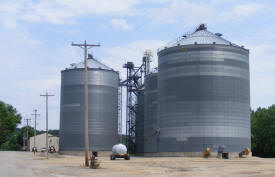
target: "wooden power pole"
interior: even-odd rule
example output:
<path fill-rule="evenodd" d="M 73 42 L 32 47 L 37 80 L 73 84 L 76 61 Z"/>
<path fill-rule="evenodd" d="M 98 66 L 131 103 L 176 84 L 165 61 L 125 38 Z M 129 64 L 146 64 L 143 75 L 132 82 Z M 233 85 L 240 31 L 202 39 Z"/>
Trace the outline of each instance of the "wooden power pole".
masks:
<path fill-rule="evenodd" d="M 84 104 L 85 122 L 84 126 L 85 124 L 85 166 L 89 166 L 89 161 L 88 157 L 89 149 L 89 145 L 88 128 L 88 83 L 87 60 L 87 51 L 88 47 L 90 48 L 94 47 L 98 47 L 101 45 L 99 44 L 96 45 L 92 44 L 87 44 L 85 39 L 84 44 L 76 44 L 72 43 L 72 46 L 76 46 L 80 47 L 84 49 Z"/>
<path fill-rule="evenodd" d="M 28 133 L 29 125 L 29 121 L 30 121 L 32 120 L 28 118 L 24 120 L 27 122 L 26 130 L 27 132 L 26 135 L 26 139 L 24 140 L 27 140 L 27 148 L 28 146 Z"/>
<path fill-rule="evenodd" d="M 55 96 L 53 95 L 49 95 L 47 91 L 45 95 L 39 95 L 41 96 L 45 96 L 46 98 L 46 157 L 48 160 L 48 97 L 51 96 Z"/>
<path fill-rule="evenodd" d="M 37 123 L 36 122 L 37 116 L 41 115 L 39 114 L 37 114 L 37 109 L 35 109 L 34 112 L 35 113 L 30 115 L 34 115 L 35 118 L 34 123 L 34 130 L 35 128 L 34 135 L 34 146 L 36 149 L 36 140 L 35 142 L 36 138 L 35 140 L 36 136 L 36 127 Z M 35 152 L 35 149 L 34 150 Z"/>

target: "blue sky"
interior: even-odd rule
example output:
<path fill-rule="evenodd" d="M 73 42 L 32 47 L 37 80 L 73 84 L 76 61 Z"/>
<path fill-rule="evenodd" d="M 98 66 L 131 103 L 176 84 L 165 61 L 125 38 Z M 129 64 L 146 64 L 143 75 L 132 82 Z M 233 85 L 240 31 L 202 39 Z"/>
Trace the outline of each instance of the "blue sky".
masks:
<path fill-rule="evenodd" d="M 157 49 L 179 36 L 192 30 L 201 23 L 207 23 L 209 31 L 222 33 L 224 38 L 238 44 L 243 45 L 250 50 L 251 96 L 251 105 L 253 109 L 269 106 L 274 103 L 275 95 L 275 2 L 271 0 L 260 1 L 254 0 L 207 0 L 201 1 L 195 0 L 89 0 L 0 0 L 0 67 L 0 100 L 15 106 L 24 118 L 30 118 L 34 109 L 38 109 L 41 115 L 38 119 L 38 129 L 45 129 L 45 98 L 38 96 L 47 91 L 56 96 L 49 99 L 49 128 L 59 128 L 60 78 L 60 71 L 72 63 L 80 62 L 83 57 L 83 51 L 70 45 L 72 41 L 79 42 L 86 40 L 90 43 L 96 43 L 100 42 L 102 46 L 91 50 L 95 57 L 109 66 L 121 72 L 121 77 L 125 78 L 122 66 L 126 61 L 133 61 L 140 65 L 143 52 L 147 49 L 154 51 L 153 66 L 157 66 Z"/>

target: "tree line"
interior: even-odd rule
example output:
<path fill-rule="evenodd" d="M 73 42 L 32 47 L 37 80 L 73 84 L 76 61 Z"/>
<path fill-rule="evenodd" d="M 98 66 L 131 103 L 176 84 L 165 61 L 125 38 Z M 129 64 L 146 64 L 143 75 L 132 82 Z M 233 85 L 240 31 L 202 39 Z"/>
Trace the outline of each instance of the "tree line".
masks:
<path fill-rule="evenodd" d="M 252 147 L 252 151 L 253 155 L 261 157 L 275 157 L 275 105 L 273 105 L 267 108 L 259 108 L 255 111 L 251 111 L 251 121 Z"/>
<path fill-rule="evenodd" d="M 21 123 L 22 119 L 22 117 L 14 107 L 1 101 L 0 102 L 0 150 L 14 150 L 12 151 L 20 150 L 23 146 L 24 142 L 23 141 L 24 138 L 34 136 L 35 132 L 34 128 L 30 126 L 25 126 L 21 128 L 17 128 L 17 126 Z M 55 136 L 59 136 L 59 130 L 48 130 L 49 134 L 51 134 Z M 37 130 L 36 133 L 38 135 L 46 132 L 42 130 Z M 28 135 L 26 134 L 28 131 Z"/>

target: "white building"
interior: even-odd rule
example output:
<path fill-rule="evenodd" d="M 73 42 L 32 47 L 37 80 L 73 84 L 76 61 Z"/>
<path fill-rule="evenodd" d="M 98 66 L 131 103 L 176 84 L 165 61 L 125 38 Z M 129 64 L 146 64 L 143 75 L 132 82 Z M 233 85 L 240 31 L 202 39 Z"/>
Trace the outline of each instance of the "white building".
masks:
<path fill-rule="evenodd" d="M 42 148 L 46 148 L 46 133 L 45 133 L 35 136 L 35 145 L 38 151 L 41 151 Z M 56 151 L 58 152 L 59 148 L 59 137 L 54 136 L 50 134 L 48 134 L 48 141 L 49 147 L 52 146 L 54 146 Z M 29 147 L 31 148 L 29 148 L 31 151 L 34 146 L 34 136 L 32 137 L 30 137 L 29 142 Z"/>

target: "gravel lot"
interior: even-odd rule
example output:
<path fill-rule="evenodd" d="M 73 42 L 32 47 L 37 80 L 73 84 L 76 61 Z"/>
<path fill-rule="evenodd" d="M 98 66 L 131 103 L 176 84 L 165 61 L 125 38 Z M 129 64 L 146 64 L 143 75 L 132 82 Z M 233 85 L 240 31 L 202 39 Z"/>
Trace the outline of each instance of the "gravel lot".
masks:
<path fill-rule="evenodd" d="M 260 176 L 264 177 L 275 176 L 275 159 L 265 159 L 256 157 L 239 159 L 231 159 L 227 160 L 212 158 L 207 159 L 201 158 L 173 157 L 146 158 L 142 157 L 131 157 L 130 161 L 119 159 L 111 162 L 108 157 L 99 157 L 101 169 L 90 169 L 83 166 L 84 157 L 72 156 L 51 155 L 48 160 L 38 154 L 35 156 L 29 152 L 0 152 L 0 177 L 9 177 L 17 176 L 30 177 L 34 176 L 41 177 L 76 177 L 81 176 L 85 177 L 90 176 L 102 176 L 106 177 L 113 176 L 123 177 L 134 176 L 166 176 L 197 176 L 202 177 L 206 176 L 217 177 L 223 176 L 224 177 L 241 177 Z"/>

